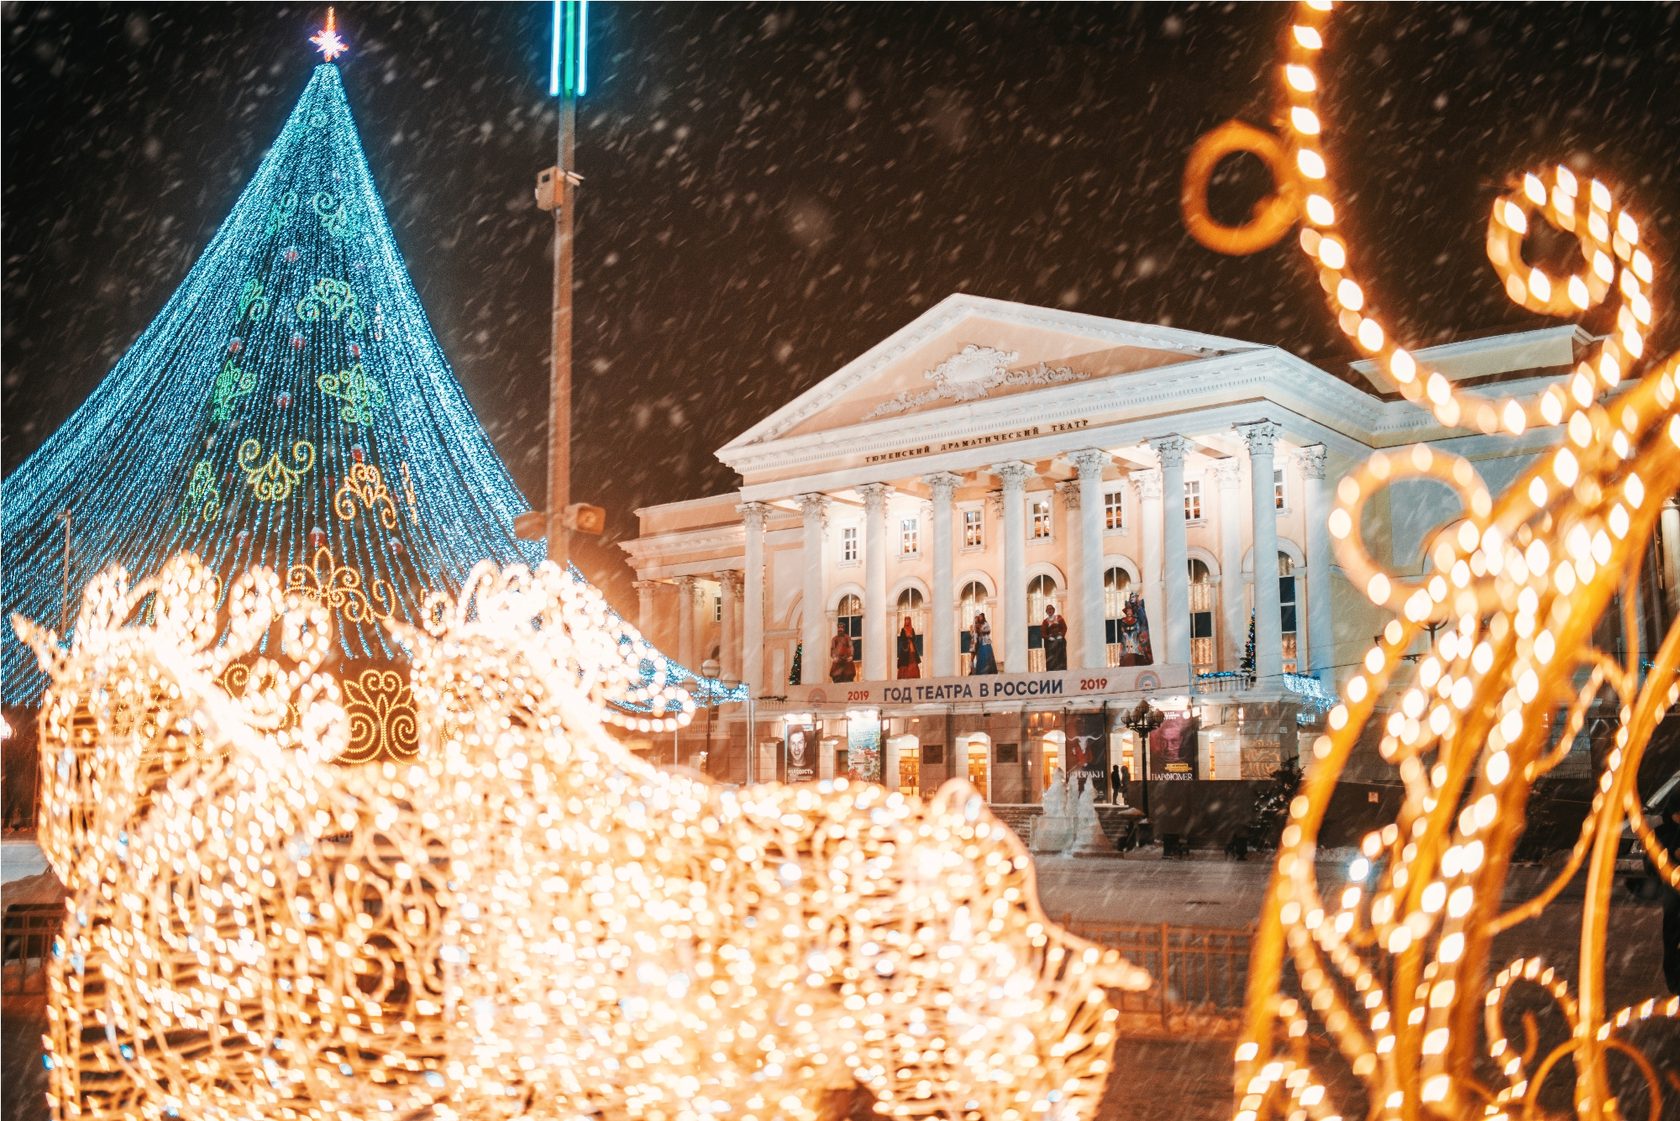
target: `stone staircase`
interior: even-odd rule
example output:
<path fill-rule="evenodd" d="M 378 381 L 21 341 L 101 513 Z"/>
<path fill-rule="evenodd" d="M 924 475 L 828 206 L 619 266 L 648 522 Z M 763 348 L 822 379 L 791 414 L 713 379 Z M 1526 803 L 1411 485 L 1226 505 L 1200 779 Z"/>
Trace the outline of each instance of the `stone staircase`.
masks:
<path fill-rule="evenodd" d="M 993 814 L 1010 827 L 1026 844 L 1030 844 L 1031 832 L 1031 820 L 1042 813 L 1042 806 L 1035 804 L 992 804 L 989 808 Z M 1128 815 L 1128 808 L 1104 804 L 1096 807 L 1098 818 L 1105 835 L 1112 841 L 1122 834 Z"/>

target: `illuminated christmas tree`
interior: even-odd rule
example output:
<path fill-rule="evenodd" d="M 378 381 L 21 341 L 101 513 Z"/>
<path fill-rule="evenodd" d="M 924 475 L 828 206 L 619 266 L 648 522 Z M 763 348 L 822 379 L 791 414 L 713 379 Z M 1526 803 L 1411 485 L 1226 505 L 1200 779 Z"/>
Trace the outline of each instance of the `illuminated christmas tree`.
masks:
<path fill-rule="evenodd" d="M 538 563 L 545 546 L 515 538 L 513 520 L 529 508 L 479 424 L 430 329 L 376 192 L 335 64 L 319 64 L 283 130 L 216 235 L 168 303 L 80 409 L 4 482 L 4 609 L 50 625 L 74 622 L 83 584 L 112 562 L 143 578 L 183 549 L 196 554 L 225 579 L 257 564 L 271 567 L 296 589 L 332 607 L 347 694 L 403 658 L 381 621 L 416 621 L 429 590 L 457 591 L 475 562 Z M 41 690 L 41 673 L 7 626 L 3 640 L 6 703 L 32 703 Z M 648 678 L 693 681 L 692 675 L 649 652 Z M 402 686 L 385 677 L 387 696 L 366 702 L 382 712 L 401 705 Z M 361 745 L 362 757 L 402 752 L 392 744 Z M 320 47 L 330 58 L 344 47 L 335 37 Z"/>

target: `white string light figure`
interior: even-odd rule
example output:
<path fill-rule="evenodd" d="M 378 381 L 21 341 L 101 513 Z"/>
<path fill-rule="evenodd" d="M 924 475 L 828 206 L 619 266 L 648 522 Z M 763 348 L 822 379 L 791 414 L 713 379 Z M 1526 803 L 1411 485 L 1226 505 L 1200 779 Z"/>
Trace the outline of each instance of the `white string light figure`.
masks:
<path fill-rule="evenodd" d="M 1315 263 L 1341 330 L 1443 425 L 1516 435 L 1537 424 L 1562 428 L 1562 439 L 1496 499 L 1466 460 L 1422 446 L 1378 454 L 1340 483 L 1328 527 L 1348 580 L 1394 616 L 1344 687 L 1287 822 L 1252 962 L 1246 1031 L 1237 1053 L 1237 1117 L 1341 1118 L 1321 1070 L 1307 1057 L 1308 1032 L 1322 1030 L 1364 1088 L 1368 1104 L 1351 1115 L 1385 1119 L 1534 1118 L 1547 1080 L 1570 1069 L 1578 1116 L 1619 1117 L 1607 1063 L 1615 1051 L 1643 1078 L 1655 1118 L 1665 1088 L 1656 1068 L 1625 1036 L 1640 1020 L 1680 1016 L 1680 998 L 1653 999 L 1614 1012 L 1605 1008 L 1605 934 L 1617 844 L 1625 821 L 1668 884 L 1680 887 L 1680 874 L 1646 828 L 1634 779 L 1654 728 L 1679 698 L 1680 624 L 1672 625 L 1645 666 L 1634 643 L 1620 660 L 1592 645 L 1596 626 L 1621 592 L 1624 631 L 1637 633 L 1633 594 L 1662 505 L 1680 488 L 1680 354 L 1638 369 L 1652 320 L 1653 261 L 1640 244 L 1639 225 L 1600 180 L 1583 181 L 1562 166 L 1524 176 L 1519 187 L 1493 203 L 1487 252 L 1510 297 L 1527 310 L 1575 316 L 1617 295 L 1616 327 L 1567 375 L 1531 400 L 1477 396 L 1421 364 L 1384 324 L 1352 268 L 1354 253 L 1342 231 L 1317 74 L 1331 3 L 1315 0 L 1298 8 L 1283 69 L 1289 178 L 1274 199 L 1299 198 L 1302 247 Z M 1501 895 L 1534 783 L 1568 755 L 1601 688 L 1617 697 L 1618 722 L 1587 817 L 1567 862 L 1534 897 L 1507 909 Z M 1320 886 L 1313 865 L 1318 832 L 1340 775 L 1368 727 L 1404 785 L 1398 820 L 1366 836 L 1345 884 Z M 1360 541 L 1361 512 L 1374 495 L 1403 479 L 1432 479 L 1460 496 L 1464 519 L 1430 548 L 1431 575 L 1408 578 L 1378 565 Z M 1522 958 L 1485 982 L 1493 937 L 1541 912 L 1577 874 L 1586 880 L 1575 990 L 1543 962 Z M 1548 993 L 1571 1035 L 1545 1055 L 1529 1056 L 1505 1035 L 1506 996 L 1519 983 Z M 1520 243 L 1536 215 L 1578 239 L 1584 268 L 1565 277 L 1522 263 Z M 1276 231 L 1260 219 L 1243 228 L 1198 228 L 1201 240 L 1232 252 L 1251 252 Z M 1404 656 L 1429 626 L 1437 632 L 1410 680 L 1399 679 Z M 1288 967 L 1307 998 L 1304 1003 L 1280 994 Z M 1220 142 L 1249 150 L 1235 133 Z M 1500 1080 L 1484 1082 L 1489 1059 Z"/>
<path fill-rule="evenodd" d="M 459 601 L 433 597 L 423 627 L 388 624 L 411 655 L 419 756 L 412 764 L 331 765 L 351 735 L 335 682 L 317 671 L 332 644 L 328 609 L 259 570 L 231 589 L 228 624 L 217 619 L 218 580 L 187 556 L 134 587 L 116 570 L 91 583 L 71 646 L 22 621 L 17 627 L 50 676 L 43 722 L 43 847 L 71 897 L 50 969 L 48 1062 L 57 1117 L 322 1118 L 429 1115 L 444 1118 L 822 1118 L 861 1086 L 885 1116 L 987 1119 L 1092 1117 L 1107 1077 L 1118 1015 L 1104 989 L 1143 990 L 1150 979 L 1116 955 L 1055 928 L 1038 907 L 1029 856 L 968 783 L 955 779 L 929 801 L 849 782 L 730 789 L 654 769 L 604 734 L 600 711 L 635 671 L 595 589 L 558 568 L 475 568 Z M 217 680 L 228 665 L 258 654 L 245 692 L 231 699 Z"/>

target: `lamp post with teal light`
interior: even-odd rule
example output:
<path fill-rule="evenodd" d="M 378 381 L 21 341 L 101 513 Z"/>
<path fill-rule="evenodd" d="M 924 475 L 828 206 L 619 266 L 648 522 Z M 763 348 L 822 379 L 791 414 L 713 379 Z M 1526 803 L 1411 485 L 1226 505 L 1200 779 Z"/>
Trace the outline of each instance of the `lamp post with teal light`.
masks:
<path fill-rule="evenodd" d="M 554 0 L 549 94 L 559 98 L 557 164 L 539 175 L 537 190 L 538 206 L 555 214 L 550 399 L 547 458 L 548 476 L 545 529 L 549 557 L 561 564 L 569 557 L 569 530 L 566 513 L 570 502 L 573 236 L 576 188 L 580 180 L 575 171 L 575 137 L 576 101 L 587 91 L 587 0 Z"/>

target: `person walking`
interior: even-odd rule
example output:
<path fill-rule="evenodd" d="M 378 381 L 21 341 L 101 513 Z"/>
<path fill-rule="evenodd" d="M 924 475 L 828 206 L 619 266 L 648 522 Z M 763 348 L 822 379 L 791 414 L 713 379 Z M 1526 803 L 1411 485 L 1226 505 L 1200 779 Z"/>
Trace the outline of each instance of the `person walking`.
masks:
<path fill-rule="evenodd" d="M 897 679 L 919 678 L 920 657 L 916 645 L 917 637 L 910 618 L 904 617 L 902 629 L 897 633 L 896 644 Z"/>
<path fill-rule="evenodd" d="M 991 628 L 983 612 L 976 614 L 971 631 L 973 655 L 971 667 L 971 675 L 995 675 L 998 671 L 992 644 Z"/>

